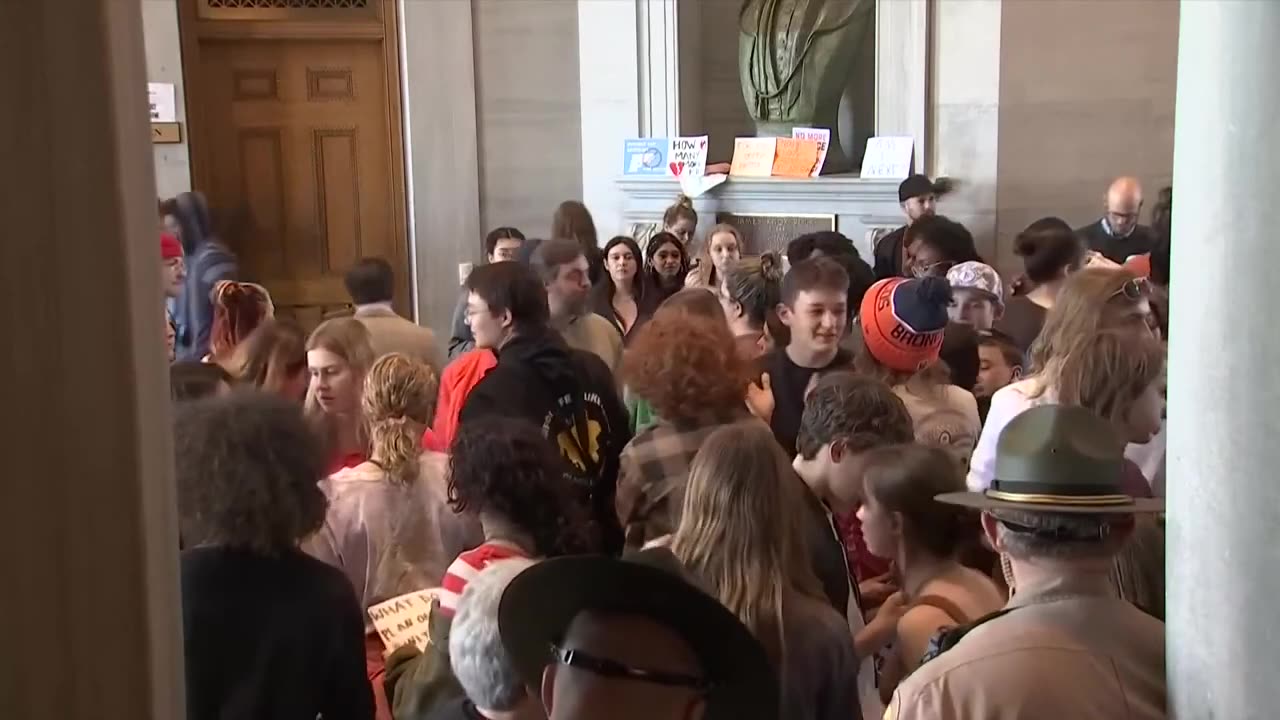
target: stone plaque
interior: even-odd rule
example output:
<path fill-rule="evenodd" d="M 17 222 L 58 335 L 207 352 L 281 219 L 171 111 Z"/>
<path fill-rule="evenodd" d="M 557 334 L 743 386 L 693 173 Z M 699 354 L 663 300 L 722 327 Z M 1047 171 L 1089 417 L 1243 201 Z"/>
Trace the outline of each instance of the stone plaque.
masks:
<path fill-rule="evenodd" d="M 739 213 L 721 212 L 716 215 L 716 223 L 728 223 L 736 227 L 742 234 L 745 246 L 743 254 L 759 254 L 769 251 L 785 254 L 786 245 L 798 236 L 812 232 L 837 230 L 836 214 Z"/>

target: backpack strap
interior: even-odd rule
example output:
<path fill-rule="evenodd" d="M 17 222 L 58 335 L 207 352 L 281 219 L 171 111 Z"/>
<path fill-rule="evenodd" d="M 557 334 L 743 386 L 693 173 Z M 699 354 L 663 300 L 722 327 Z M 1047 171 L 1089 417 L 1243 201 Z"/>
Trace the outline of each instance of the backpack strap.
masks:
<path fill-rule="evenodd" d="M 974 629 L 990 621 L 1000 617 L 1015 609 L 1013 608 L 1006 608 L 983 616 L 969 623 L 939 630 L 931 639 L 921 661 L 921 665 L 935 658 L 955 646 L 966 635 Z"/>

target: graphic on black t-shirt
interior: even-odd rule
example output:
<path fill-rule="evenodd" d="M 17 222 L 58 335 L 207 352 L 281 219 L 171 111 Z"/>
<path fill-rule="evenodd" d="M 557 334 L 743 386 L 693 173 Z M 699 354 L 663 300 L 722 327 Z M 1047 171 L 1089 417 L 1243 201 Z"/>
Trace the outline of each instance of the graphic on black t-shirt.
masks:
<path fill-rule="evenodd" d="M 554 441 L 559 452 L 566 465 L 566 474 L 578 483 L 588 485 L 599 476 L 602 468 L 602 439 L 608 427 L 608 420 L 601 398 L 597 393 L 591 392 L 581 396 L 581 402 L 574 403 L 574 393 L 567 393 L 557 398 L 556 409 L 547 413 L 542 426 L 544 437 Z"/>

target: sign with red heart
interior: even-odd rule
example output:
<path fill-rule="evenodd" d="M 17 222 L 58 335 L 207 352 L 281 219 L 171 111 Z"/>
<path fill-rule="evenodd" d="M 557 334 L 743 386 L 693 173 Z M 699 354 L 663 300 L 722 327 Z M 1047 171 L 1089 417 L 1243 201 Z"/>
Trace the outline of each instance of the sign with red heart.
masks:
<path fill-rule="evenodd" d="M 708 148 L 708 136 L 671 138 L 668 156 L 669 161 L 668 168 L 670 175 L 678 178 L 685 177 L 699 177 L 705 174 Z"/>

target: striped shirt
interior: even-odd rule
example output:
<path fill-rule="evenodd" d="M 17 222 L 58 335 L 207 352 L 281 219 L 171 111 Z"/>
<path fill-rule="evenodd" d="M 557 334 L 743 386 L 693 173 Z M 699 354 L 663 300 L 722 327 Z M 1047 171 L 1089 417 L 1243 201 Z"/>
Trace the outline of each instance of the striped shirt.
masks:
<path fill-rule="evenodd" d="M 468 582 L 476 577 L 491 563 L 512 558 L 529 558 L 526 554 L 518 548 L 502 543 L 486 542 L 475 548 L 461 553 L 446 570 L 439 595 L 441 612 L 450 619 L 455 613 L 462 594 Z"/>

